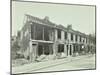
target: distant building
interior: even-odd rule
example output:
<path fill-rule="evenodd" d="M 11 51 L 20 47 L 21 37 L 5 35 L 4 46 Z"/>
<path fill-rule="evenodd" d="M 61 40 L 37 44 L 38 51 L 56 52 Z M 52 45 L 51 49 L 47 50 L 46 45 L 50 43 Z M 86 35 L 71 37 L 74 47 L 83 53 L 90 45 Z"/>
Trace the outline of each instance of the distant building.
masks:
<path fill-rule="evenodd" d="M 91 49 L 90 44 L 92 47 L 94 44 L 91 45 L 92 44 L 88 41 L 90 41 L 88 37 L 89 36 L 85 34 L 78 31 L 76 31 L 72 29 L 72 25 L 68 25 L 68 27 L 66 28 L 61 25 L 57 25 L 49 21 L 49 17 L 44 17 L 46 18 L 42 19 L 35 17 L 26 14 L 25 16 L 25 20 L 23 28 L 21 29 L 19 33 L 20 37 L 20 42 L 21 50 L 25 57 L 26 58 L 30 58 L 28 59 L 32 61 L 37 60 L 35 59 L 43 54 L 46 55 L 56 55 L 56 56 L 61 53 L 63 53 L 67 56 L 71 56 L 77 53 L 78 54 L 87 53 L 88 51 L 89 53 L 90 47 Z"/>

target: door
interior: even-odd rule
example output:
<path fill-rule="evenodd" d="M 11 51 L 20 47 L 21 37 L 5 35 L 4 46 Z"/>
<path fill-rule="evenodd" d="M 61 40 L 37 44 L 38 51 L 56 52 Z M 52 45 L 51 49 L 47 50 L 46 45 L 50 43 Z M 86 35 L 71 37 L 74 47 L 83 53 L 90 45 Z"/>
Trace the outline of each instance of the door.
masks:
<path fill-rule="evenodd" d="M 70 44 L 70 53 L 68 54 L 72 55 L 72 46 Z"/>

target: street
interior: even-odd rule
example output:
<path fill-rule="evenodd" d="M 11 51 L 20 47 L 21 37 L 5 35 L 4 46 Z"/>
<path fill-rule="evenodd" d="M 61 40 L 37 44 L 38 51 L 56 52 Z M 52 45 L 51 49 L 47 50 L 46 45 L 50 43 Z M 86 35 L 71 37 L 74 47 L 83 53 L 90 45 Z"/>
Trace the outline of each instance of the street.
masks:
<path fill-rule="evenodd" d="M 77 60 L 72 60 L 71 62 L 67 63 L 65 63 L 58 65 L 46 68 L 34 71 L 35 72 L 42 72 L 55 71 L 68 70 L 76 70 L 80 69 L 78 70 L 83 69 L 95 69 L 95 56 L 93 55 L 94 56 L 89 56 L 89 57 Z"/>
<path fill-rule="evenodd" d="M 48 67 L 37 70 L 33 71 L 29 71 L 32 72 L 42 72 L 55 71 L 68 70 L 76 70 L 80 69 L 78 70 L 83 69 L 95 69 L 95 56 L 93 55 L 85 58 L 84 58 L 76 60 L 71 60 L 70 62 L 66 62 L 62 64 L 53 66 L 52 67 Z"/>
<path fill-rule="evenodd" d="M 41 62 L 36 63 L 32 63 L 20 66 L 16 67 L 13 67 L 12 69 L 12 73 L 16 74 L 17 73 L 28 73 L 43 72 L 57 71 L 68 70 L 74 70 L 89 69 L 95 69 L 95 55 L 89 54 L 91 55 L 84 55 L 73 57 L 71 56 L 66 58 L 53 60 Z"/>

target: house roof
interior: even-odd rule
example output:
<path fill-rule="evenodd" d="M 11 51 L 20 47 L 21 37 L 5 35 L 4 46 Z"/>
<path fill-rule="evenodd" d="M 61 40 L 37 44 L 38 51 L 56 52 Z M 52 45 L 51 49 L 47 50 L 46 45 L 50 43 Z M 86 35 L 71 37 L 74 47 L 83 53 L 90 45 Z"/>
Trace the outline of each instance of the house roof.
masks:
<path fill-rule="evenodd" d="M 61 25 L 58 25 L 52 22 L 48 19 L 46 19 L 46 17 L 43 19 L 39 19 L 41 18 L 36 17 L 26 14 L 24 15 L 27 16 L 27 17 L 30 21 L 34 22 L 45 25 L 51 27 L 59 29 L 72 33 L 74 33 L 74 34 L 86 37 L 87 35 L 86 34 L 79 31 L 77 31 L 71 28 L 65 27 L 64 26 L 60 24 Z"/>
<path fill-rule="evenodd" d="M 31 20 L 33 22 L 35 22 L 41 24 L 50 26 L 55 27 L 56 25 L 57 24 L 50 22 L 52 21 L 47 20 L 46 21 L 44 17 L 44 19 L 39 19 L 41 18 L 36 17 L 26 14 L 24 15 L 28 17 L 27 18 Z"/>

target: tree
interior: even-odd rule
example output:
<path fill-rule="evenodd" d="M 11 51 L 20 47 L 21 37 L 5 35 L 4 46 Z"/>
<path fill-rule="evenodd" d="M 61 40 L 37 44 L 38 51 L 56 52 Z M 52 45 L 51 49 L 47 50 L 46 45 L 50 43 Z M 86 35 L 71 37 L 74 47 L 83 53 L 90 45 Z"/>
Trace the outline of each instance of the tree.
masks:
<path fill-rule="evenodd" d="M 89 38 L 90 44 L 93 44 L 91 45 L 90 46 L 91 50 L 90 48 L 91 53 L 95 53 L 96 51 L 96 38 L 95 34 L 89 34 Z"/>
<path fill-rule="evenodd" d="M 12 58 L 15 59 L 17 55 L 17 53 L 20 49 L 20 47 L 17 40 L 15 40 L 12 45 L 11 54 L 12 52 Z"/>

